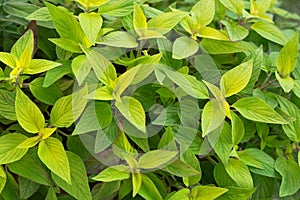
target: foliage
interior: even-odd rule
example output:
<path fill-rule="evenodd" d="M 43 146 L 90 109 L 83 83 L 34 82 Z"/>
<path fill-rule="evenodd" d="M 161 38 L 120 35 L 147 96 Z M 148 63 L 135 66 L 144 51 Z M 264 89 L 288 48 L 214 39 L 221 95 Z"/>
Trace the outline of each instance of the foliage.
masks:
<path fill-rule="evenodd" d="M 276 0 L 192 0 L 186 1 L 128 0 L 50 0 L 46 1 L 32 0 L 0 0 L 0 51 L 0 199 L 10 200 L 15 199 L 125 199 L 174 200 L 203 199 L 207 200 L 254 199 L 299 199 L 300 195 L 300 85 L 299 28 L 277 23 L 278 16 L 287 20 L 300 20 L 299 16 L 281 8 Z"/>

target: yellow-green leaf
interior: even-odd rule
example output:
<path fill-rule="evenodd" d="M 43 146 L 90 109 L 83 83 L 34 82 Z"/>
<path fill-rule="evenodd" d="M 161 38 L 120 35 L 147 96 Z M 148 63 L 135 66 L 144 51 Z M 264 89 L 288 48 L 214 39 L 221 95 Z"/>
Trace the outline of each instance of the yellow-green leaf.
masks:
<path fill-rule="evenodd" d="M 39 144 L 38 151 L 38 155 L 42 162 L 54 173 L 60 177 L 68 183 L 71 184 L 71 179 L 69 161 L 66 153 L 62 144 L 58 139 L 51 137 L 50 137 L 45 140 L 42 140 Z"/>
<path fill-rule="evenodd" d="M 139 37 L 144 36 L 144 32 L 147 28 L 147 21 L 145 16 L 140 6 L 136 3 L 134 3 L 133 20 L 133 25 L 135 30 Z"/>
<path fill-rule="evenodd" d="M 38 135 L 30 138 L 28 138 L 18 145 L 16 148 L 21 148 L 28 149 L 35 146 L 40 141 L 41 137 Z"/>
<path fill-rule="evenodd" d="M 288 75 L 295 69 L 297 61 L 298 55 L 298 50 L 299 44 L 298 33 L 296 33 L 285 45 L 281 50 L 277 58 L 276 59 L 276 63 L 277 69 L 279 73 L 282 77 L 286 77 Z"/>
<path fill-rule="evenodd" d="M 89 8 L 98 7 L 107 3 L 109 0 L 75 0 L 86 8 L 89 9 Z"/>
<path fill-rule="evenodd" d="M 192 188 L 190 195 L 189 195 L 191 199 L 208 200 L 213 200 L 220 196 L 228 191 L 228 189 L 224 188 L 209 186 L 196 186 Z"/>
<path fill-rule="evenodd" d="M 80 90 L 74 93 L 67 96 L 61 98 L 57 100 L 53 107 L 51 111 L 50 118 L 51 124 L 57 127 L 68 127 L 80 116 L 84 109 L 87 103 L 87 99 L 83 97 L 86 96 L 88 92 L 88 89 L 89 88 L 85 87 Z"/>
<path fill-rule="evenodd" d="M 239 15 L 240 17 L 242 14 L 242 12 L 245 7 L 243 0 L 219 0 L 223 5 L 231 11 Z"/>
<path fill-rule="evenodd" d="M 241 113 L 242 116 L 250 120 L 267 123 L 276 124 L 288 124 L 289 122 L 287 121 L 280 115 L 275 111 L 266 103 L 262 100 L 256 97 L 247 97 L 239 100 L 232 105 L 232 107 L 236 109 L 237 111 Z"/>
<path fill-rule="evenodd" d="M 114 166 L 112 166 L 107 168 L 102 171 L 97 175 L 92 178 L 93 180 L 105 182 L 110 182 L 120 180 L 124 180 L 130 178 L 130 170 L 129 166 L 126 166 L 122 164 Z"/>
<path fill-rule="evenodd" d="M 221 89 L 225 94 L 226 97 L 232 96 L 232 95 L 236 94 L 244 89 L 247 85 L 251 77 L 253 65 L 253 59 L 241 64 L 238 66 L 228 71 L 222 76 L 220 84 Z"/>
<path fill-rule="evenodd" d="M 14 45 L 11 50 L 11 54 L 12 54 L 17 57 L 18 61 L 17 64 L 19 65 L 16 67 L 21 68 L 27 68 L 29 65 L 32 58 L 32 54 L 34 49 L 34 39 L 33 32 L 30 30 L 29 30 L 20 38 L 17 41 Z"/>
<path fill-rule="evenodd" d="M 199 37 L 207 38 L 216 40 L 229 41 L 229 38 L 224 34 L 220 31 L 213 28 L 207 27 L 201 27 L 197 35 Z"/>
<path fill-rule="evenodd" d="M 135 173 L 132 173 L 132 181 L 133 193 L 133 197 L 135 197 L 139 190 L 141 186 L 142 182 L 142 177 L 140 172 L 139 171 Z"/>
<path fill-rule="evenodd" d="M 185 37 L 181 37 L 176 39 L 173 45 L 172 54 L 173 52 L 172 57 L 174 59 L 183 59 L 189 57 L 193 55 L 197 52 L 199 48 L 199 44 L 194 40 L 191 38 Z"/>
<path fill-rule="evenodd" d="M 148 24 L 148 28 L 156 31 L 162 34 L 166 34 L 168 32 L 175 26 L 179 23 L 181 19 L 182 19 L 189 14 L 187 12 L 179 11 L 175 11 L 173 12 L 168 12 L 160 14 L 149 20 Z"/>
<path fill-rule="evenodd" d="M 275 71 L 275 76 L 283 90 L 284 90 L 285 93 L 288 93 L 294 88 L 295 84 L 295 80 L 288 75 L 284 77 L 282 77 L 276 72 Z"/>
<path fill-rule="evenodd" d="M 256 22 L 251 26 L 252 29 L 258 33 L 258 34 L 267 39 L 278 44 L 283 45 L 287 42 L 288 39 L 286 37 L 277 26 L 268 22 L 260 21 Z"/>
<path fill-rule="evenodd" d="M 44 117 L 42 113 L 36 105 L 23 93 L 21 89 L 17 87 L 16 101 L 15 104 L 17 120 L 23 129 L 30 133 L 38 133 L 40 129 L 44 128 L 45 121 Z"/>
<path fill-rule="evenodd" d="M 24 70 L 24 74 L 36 74 L 47 71 L 54 68 L 62 65 L 63 64 L 47 60 L 41 59 L 33 59 L 32 61 L 31 59 L 30 65 Z"/>
<path fill-rule="evenodd" d="M 140 68 L 140 66 L 138 66 L 130 69 L 117 78 L 113 92 L 113 95 L 114 99 L 119 100 L 120 100 L 121 95 L 125 90 L 132 82 Z"/>
<path fill-rule="evenodd" d="M 0 52 L 0 61 L 6 65 L 12 68 L 16 68 L 17 67 L 17 63 L 18 61 L 16 56 L 12 54 L 5 52 Z"/>
<path fill-rule="evenodd" d="M 113 94 L 113 89 L 109 86 L 105 86 L 101 87 L 97 89 L 91 93 L 86 96 L 85 97 L 89 99 L 102 100 L 113 100 L 114 98 L 112 94 Z"/>
<path fill-rule="evenodd" d="M 85 33 L 91 43 L 94 45 L 96 41 L 98 34 L 101 29 L 103 20 L 102 21 L 102 17 L 98 14 L 93 12 L 89 13 L 80 13 L 79 16 L 79 22 L 81 27 Z"/>
<path fill-rule="evenodd" d="M 5 164 L 12 163 L 21 159 L 26 153 L 28 149 L 26 148 L 17 148 L 18 144 L 19 145 L 27 139 L 27 137 L 21 134 L 17 133 L 10 133 L 1 137 L 0 138 L 0 164 Z"/>
<path fill-rule="evenodd" d="M 176 157 L 178 153 L 177 151 L 161 150 L 152 150 L 154 151 L 150 151 L 141 156 L 138 162 L 138 168 L 145 169 L 153 169 L 155 168 L 164 167 L 169 164 L 176 159 Z"/>
<path fill-rule="evenodd" d="M 121 99 L 121 101 L 116 101 L 115 106 L 116 104 L 117 109 L 121 112 L 124 117 L 138 129 L 144 132 L 146 131 L 146 119 L 144 110 L 141 103 L 139 101 L 132 97 L 127 96 L 123 96 Z"/>
<path fill-rule="evenodd" d="M 211 132 L 219 127 L 224 121 L 226 113 L 225 102 L 225 100 L 221 101 L 218 101 L 214 99 L 210 100 L 212 101 L 207 102 L 203 109 L 202 116 L 202 124 L 201 122 L 202 130 L 202 137 L 204 137 Z"/>
<path fill-rule="evenodd" d="M 215 11 L 215 1 L 213 0 L 200 0 L 192 7 L 191 12 L 195 15 L 199 26 L 203 27 L 211 23 L 214 17 Z"/>

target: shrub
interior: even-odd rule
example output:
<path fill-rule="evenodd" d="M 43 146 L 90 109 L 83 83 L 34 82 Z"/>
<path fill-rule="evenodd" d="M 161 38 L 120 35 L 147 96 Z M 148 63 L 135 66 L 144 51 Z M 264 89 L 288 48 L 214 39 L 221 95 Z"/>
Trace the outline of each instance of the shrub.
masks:
<path fill-rule="evenodd" d="M 1 4 L 0 101 L 0 183 L 1 199 L 97 199 L 164 199 L 168 200 L 187 199 L 225 200 L 236 199 L 298 199 L 300 186 L 300 155 L 299 151 L 300 131 L 300 73 L 298 27 L 284 26 L 282 20 L 300 20 L 299 16 L 278 7 L 277 0 L 198 0 L 181 1 L 87 0 L 66 1 L 52 0 L 41 2 L 37 0 L 1 0 Z M 275 18 L 281 17 L 281 24 L 276 24 Z"/>

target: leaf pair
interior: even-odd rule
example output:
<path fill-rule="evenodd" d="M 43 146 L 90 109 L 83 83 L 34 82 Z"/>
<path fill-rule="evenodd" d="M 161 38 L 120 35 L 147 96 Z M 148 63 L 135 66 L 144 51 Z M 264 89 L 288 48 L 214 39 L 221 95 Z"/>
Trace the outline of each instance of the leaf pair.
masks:
<path fill-rule="evenodd" d="M 82 49 L 80 45 L 82 45 L 86 48 L 88 48 L 95 44 L 102 26 L 102 21 L 103 23 L 102 17 L 98 14 L 93 12 L 89 13 L 81 13 L 79 16 L 79 23 L 77 20 L 72 13 L 71 13 L 66 9 L 62 7 L 57 7 L 49 3 L 45 2 L 50 14 L 53 23 L 57 31 L 61 38 L 53 38 L 49 40 L 58 46 L 68 51 L 75 53 L 81 53 Z M 80 1 L 80 3 L 91 5 L 89 2 Z"/>
<path fill-rule="evenodd" d="M 11 53 L 1 52 L 0 53 L 0 61 L 7 65 L 8 66 L 13 69 L 10 74 L 10 77 L 13 78 L 17 77 L 22 74 L 35 74 L 43 72 L 51 69 L 61 65 L 62 64 L 42 59 L 32 59 L 34 48 L 34 38 L 33 33 L 30 29 L 21 37 L 18 40 L 14 45 L 11 50 Z"/>
<path fill-rule="evenodd" d="M 143 11 L 140 6 L 136 3 L 134 3 L 133 20 L 133 25 L 134 29 L 139 37 L 140 40 L 154 38 L 164 38 L 163 34 L 165 34 L 168 32 L 175 26 L 179 23 L 181 19 L 187 15 L 187 13 L 185 12 L 179 11 L 163 13 L 156 16 L 147 22 L 146 16 L 145 16 Z"/>
<path fill-rule="evenodd" d="M 81 97 L 87 94 L 87 86 L 75 94 L 60 98 L 54 105 L 50 115 L 51 124 L 56 128 L 45 128 L 45 120 L 43 114 L 35 104 L 23 93 L 21 89 L 17 88 L 16 100 L 15 104 L 17 120 L 23 129 L 30 133 L 38 133 L 37 136 L 26 139 L 15 148 L 27 149 L 32 147 L 39 143 L 38 154 L 43 163 L 54 173 L 61 177 L 71 185 L 69 162 L 66 153 L 62 144 L 58 139 L 50 137 L 53 134 L 57 127 L 68 127 L 80 116 L 87 102 L 87 100 Z"/>

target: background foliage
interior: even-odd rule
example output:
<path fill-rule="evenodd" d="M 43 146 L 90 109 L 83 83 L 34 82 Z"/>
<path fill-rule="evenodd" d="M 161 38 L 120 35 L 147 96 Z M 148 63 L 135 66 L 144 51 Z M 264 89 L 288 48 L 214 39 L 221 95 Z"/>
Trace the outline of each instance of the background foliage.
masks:
<path fill-rule="evenodd" d="M 152 199 L 181 200 L 190 199 L 240 199 L 300 199 L 300 155 L 299 151 L 300 133 L 300 102 L 299 21 L 295 1 L 257 0 L 186 0 L 182 1 L 134 0 L 50 0 L 46 1 L 32 0 L 0 0 L 0 133 L 0 198 L 8 200 L 17 199 Z M 291 12 L 281 8 L 292 4 Z"/>

